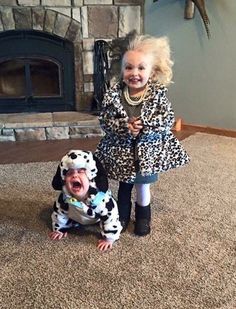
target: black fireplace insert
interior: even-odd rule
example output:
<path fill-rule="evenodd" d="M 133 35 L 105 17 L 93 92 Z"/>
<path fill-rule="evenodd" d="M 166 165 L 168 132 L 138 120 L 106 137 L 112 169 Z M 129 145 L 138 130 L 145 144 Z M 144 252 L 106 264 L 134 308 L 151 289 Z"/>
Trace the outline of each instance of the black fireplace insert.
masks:
<path fill-rule="evenodd" d="M 74 66 L 74 48 L 73 43 L 60 37 L 43 32 L 34 30 L 13 30 L 0 33 L 0 113 L 38 112 L 44 112 L 67 111 L 75 110 L 75 89 Z"/>

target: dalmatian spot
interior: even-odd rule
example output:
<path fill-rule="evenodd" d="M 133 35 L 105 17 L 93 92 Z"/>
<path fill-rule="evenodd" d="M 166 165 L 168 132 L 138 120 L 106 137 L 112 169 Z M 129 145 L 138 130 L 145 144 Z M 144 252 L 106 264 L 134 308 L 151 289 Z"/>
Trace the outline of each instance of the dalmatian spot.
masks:
<path fill-rule="evenodd" d="M 69 204 L 67 203 L 63 203 L 62 205 L 61 203 L 61 208 L 66 211 L 68 211 L 69 207 Z"/>
<path fill-rule="evenodd" d="M 119 231 L 117 230 L 108 230 L 103 232 L 106 234 L 111 233 L 114 234 L 115 234 Z"/>
<path fill-rule="evenodd" d="M 67 156 L 74 160 L 78 157 L 77 156 L 74 152 L 71 153 Z"/>
<path fill-rule="evenodd" d="M 64 202 L 63 198 L 63 194 L 61 193 L 58 198 L 58 203 L 63 204 Z"/>
<path fill-rule="evenodd" d="M 53 206 L 53 210 L 56 212 L 58 212 L 58 209 L 56 205 L 56 202 L 54 202 Z"/>
<path fill-rule="evenodd" d="M 91 210 L 90 207 L 87 211 L 87 214 L 90 216 L 94 215 L 93 214 L 92 208 Z"/>
<path fill-rule="evenodd" d="M 102 216 L 101 215 L 101 219 L 103 222 L 107 220 L 108 218 L 108 216 L 106 215 Z"/>
<path fill-rule="evenodd" d="M 114 202 L 113 204 L 112 200 L 108 200 L 110 201 L 107 203 L 106 202 L 106 207 L 108 211 L 112 211 L 112 210 L 114 207 Z"/>
<path fill-rule="evenodd" d="M 63 169 L 62 174 L 63 172 L 64 177 L 68 171 L 67 169 Z"/>
<path fill-rule="evenodd" d="M 89 195 L 96 195 L 98 191 L 97 190 L 97 189 L 90 186 L 89 187 L 89 192 L 88 190 Z M 92 170 L 91 170 L 92 172 L 94 171 Z"/>

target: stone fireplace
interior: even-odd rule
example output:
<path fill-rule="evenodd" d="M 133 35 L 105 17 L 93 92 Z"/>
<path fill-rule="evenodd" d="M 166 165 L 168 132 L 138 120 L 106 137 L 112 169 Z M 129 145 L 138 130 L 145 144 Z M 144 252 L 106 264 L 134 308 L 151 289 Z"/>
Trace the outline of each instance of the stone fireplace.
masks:
<path fill-rule="evenodd" d="M 93 78 L 94 74 L 94 43 L 98 40 L 110 41 L 117 38 L 123 37 L 134 28 L 140 34 L 143 30 L 143 10 L 144 0 L 18 0 L 0 0 L 0 42 L 1 46 L 0 55 L 0 114 L 7 113 L 71 111 L 90 111 L 94 92 Z"/>
<path fill-rule="evenodd" d="M 61 38 L 47 34 L 47 33 L 34 30 L 16 30 L 12 31 L 6 31 L 0 34 L 0 69 L 0 113 L 23 112 L 43 112 L 66 111 L 75 110 L 74 85 L 74 51 L 72 43 Z"/>

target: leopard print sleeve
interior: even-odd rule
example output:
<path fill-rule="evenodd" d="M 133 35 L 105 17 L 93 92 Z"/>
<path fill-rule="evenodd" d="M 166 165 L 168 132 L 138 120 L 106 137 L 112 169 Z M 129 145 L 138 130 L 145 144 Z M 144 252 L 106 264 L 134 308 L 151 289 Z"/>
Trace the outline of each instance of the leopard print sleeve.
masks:
<path fill-rule="evenodd" d="M 119 91 L 113 91 L 113 89 L 112 89 L 106 93 L 102 104 L 102 109 L 99 118 L 99 120 L 101 127 L 104 131 L 104 132 L 108 134 L 125 135 L 129 133 L 128 126 L 128 117 L 120 102 L 121 98 Z"/>
<path fill-rule="evenodd" d="M 144 124 L 143 133 L 153 132 L 160 133 L 166 133 L 170 131 L 174 124 L 175 120 L 174 112 L 171 103 L 168 99 L 166 95 L 166 90 L 161 90 L 163 91 L 158 91 L 153 100 L 153 108 L 151 112 L 149 114 L 147 118 L 144 117 L 143 126 Z"/>

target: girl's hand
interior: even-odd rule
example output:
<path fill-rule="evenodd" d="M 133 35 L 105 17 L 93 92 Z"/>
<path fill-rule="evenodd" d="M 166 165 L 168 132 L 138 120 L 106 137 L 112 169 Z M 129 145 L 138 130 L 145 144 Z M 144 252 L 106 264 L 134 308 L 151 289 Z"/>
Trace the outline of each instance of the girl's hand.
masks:
<path fill-rule="evenodd" d="M 142 122 L 139 118 L 140 117 L 131 117 L 128 122 L 128 128 L 133 136 L 135 137 L 139 134 L 143 127 Z"/>
<path fill-rule="evenodd" d="M 97 248 L 101 251 L 103 252 L 107 251 L 107 250 L 112 248 L 113 244 L 113 242 L 103 239 L 100 239 L 98 242 Z"/>
<path fill-rule="evenodd" d="M 61 240 L 63 238 L 67 237 L 67 232 L 64 233 L 59 231 L 54 231 L 50 233 L 49 232 L 49 237 L 53 240 Z"/>

